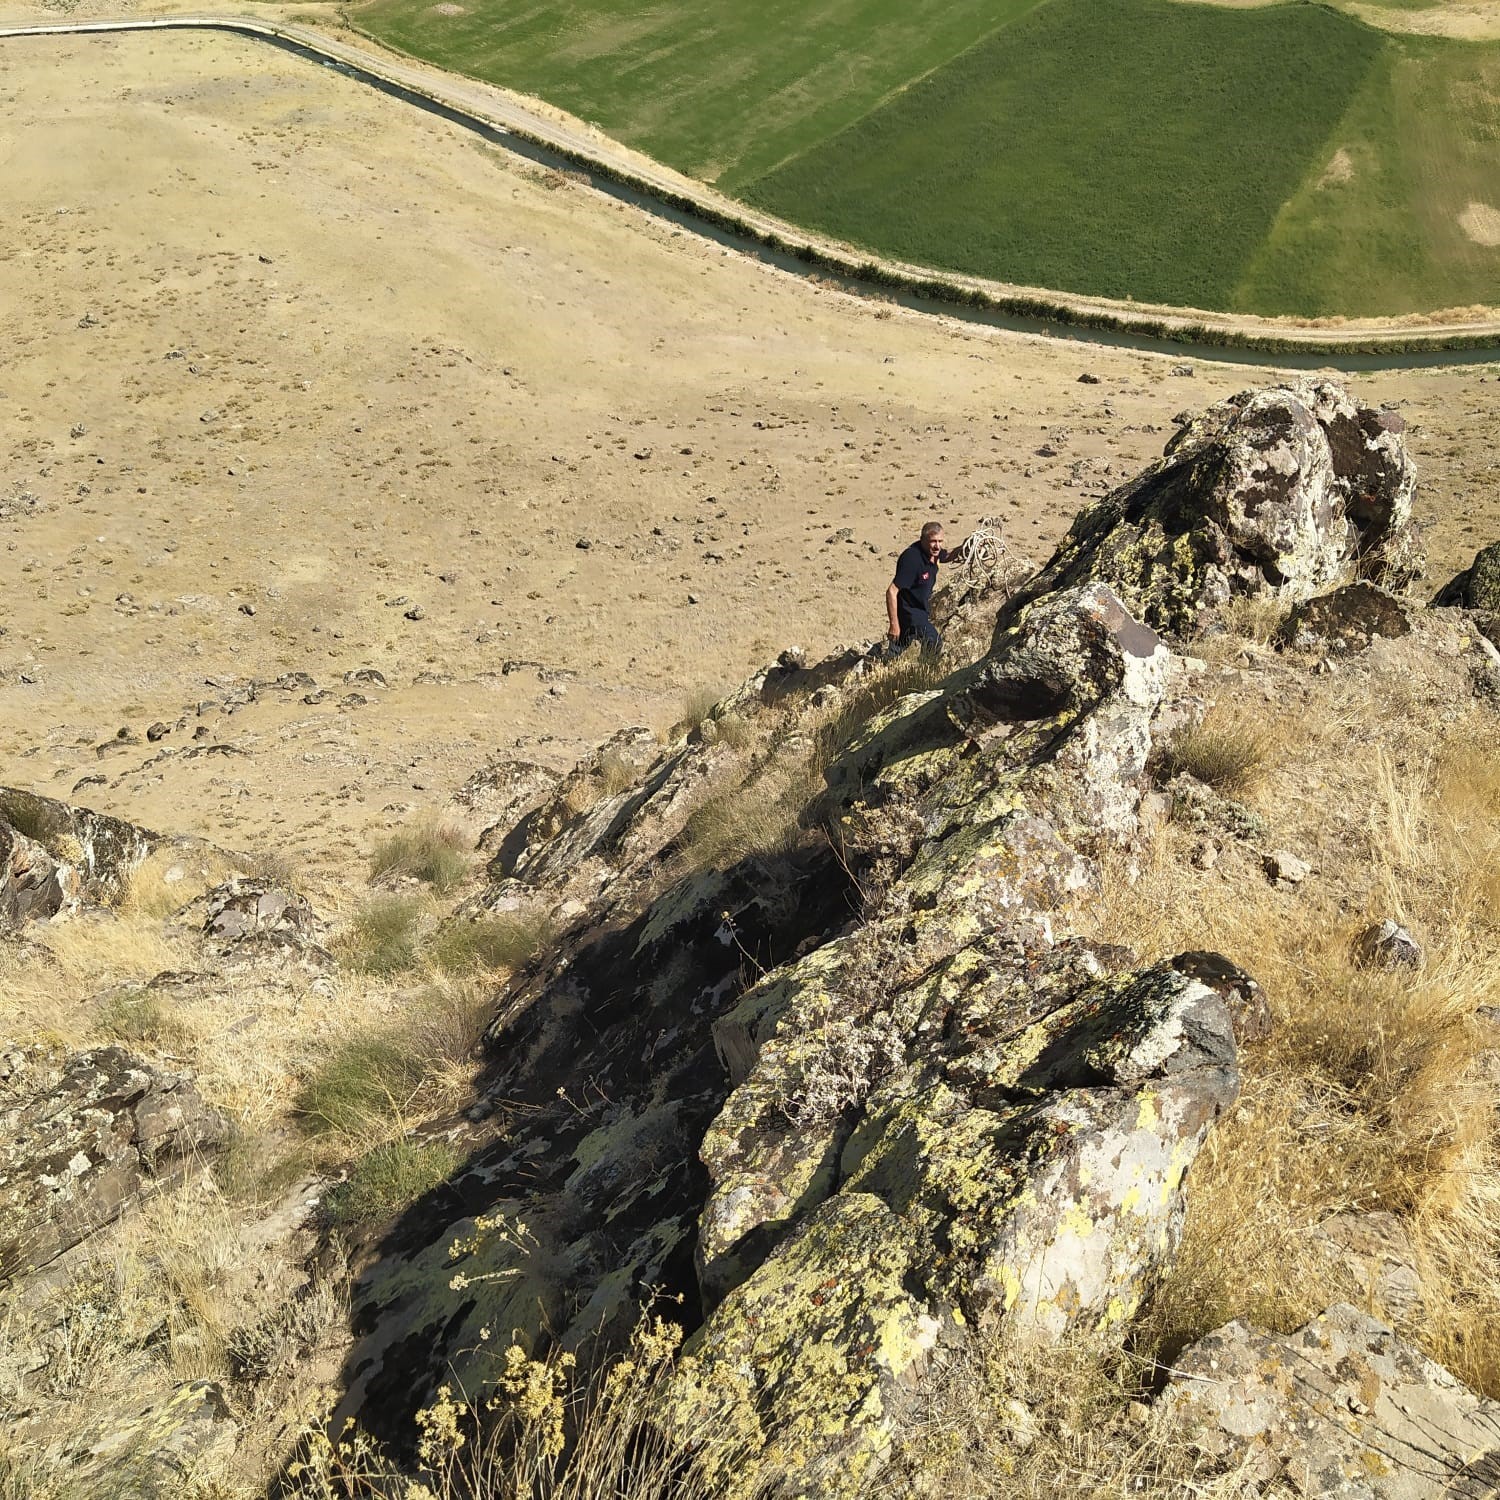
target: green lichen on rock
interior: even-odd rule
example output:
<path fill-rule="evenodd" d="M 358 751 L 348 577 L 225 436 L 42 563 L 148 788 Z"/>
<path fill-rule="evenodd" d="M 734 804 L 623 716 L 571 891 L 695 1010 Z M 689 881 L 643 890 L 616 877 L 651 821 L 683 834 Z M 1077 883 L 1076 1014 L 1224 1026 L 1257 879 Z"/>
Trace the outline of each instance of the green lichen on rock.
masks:
<path fill-rule="evenodd" d="M 670 1394 L 671 1418 L 686 1431 L 713 1431 L 721 1441 L 706 1450 L 706 1480 L 728 1497 L 772 1494 L 790 1500 L 853 1493 L 875 1472 L 888 1443 L 887 1410 L 894 1390 L 915 1378 L 945 1323 L 906 1289 L 922 1249 L 912 1227 L 874 1196 L 846 1191 L 816 1211 L 767 1266 L 730 1294 L 693 1341 Z M 715 1467 L 720 1447 L 735 1460 Z"/>

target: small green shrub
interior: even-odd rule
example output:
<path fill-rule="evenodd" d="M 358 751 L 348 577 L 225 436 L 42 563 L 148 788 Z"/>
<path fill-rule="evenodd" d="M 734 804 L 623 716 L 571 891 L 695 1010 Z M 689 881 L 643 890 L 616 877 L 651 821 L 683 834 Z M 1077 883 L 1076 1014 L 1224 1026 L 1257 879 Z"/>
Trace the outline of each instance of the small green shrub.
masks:
<path fill-rule="evenodd" d="M 556 929 L 550 917 L 542 911 L 516 911 L 485 916 L 470 920 L 458 918 L 447 923 L 438 930 L 427 946 L 428 957 L 444 973 L 459 975 L 498 970 L 512 971 L 522 966 L 552 941 Z"/>
<path fill-rule="evenodd" d="M 184 1040 L 188 1033 L 183 1024 L 159 994 L 148 988 L 131 987 L 102 999 L 93 1027 L 97 1035 L 114 1041 L 172 1046 Z"/>
<path fill-rule="evenodd" d="M 423 822 L 396 832 L 376 845 L 370 860 L 370 873 L 372 880 L 388 876 L 402 876 L 417 879 L 432 886 L 439 894 L 451 891 L 466 877 L 470 866 L 468 840 L 460 830 L 436 822 Z"/>
<path fill-rule="evenodd" d="M 398 1118 L 427 1075 L 427 1069 L 412 1040 L 393 1031 L 355 1038 L 338 1047 L 307 1079 L 297 1097 L 296 1108 L 306 1129 L 315 1134 L 334 1132 L 355 1135 Z"/>
<path fill-rule="evenodd" d="M 346 1181 L 333 1188 L 324 1202 L 331 1223 L 337 1227 L 355 1227 L 377 1221 L 402 1211 L 453 1174 L 460 1162 L 460 1153 L 449 1143 L 440 1139 L 421 1143 L 402 1137 L 377 1147 L 356 1161 Z"/>
<path fill-rule="evenodd" d="M 1163 780 L 1184 773 L 1227 795 L 1240 795 L 1252 789 L 1265 770 L 1275 744 L 1275 737 L 1267 725 L 1238 717 L 1211 718 L 1176 735 L 1165 748 L 1162 759 Z"/>
<path fill-rule="evenodd" d="M 422 899 L 408 895 L 389 894 L 374 897 L 363 906 L 334 945 L 336 955 L 347 967 L 373 976 L 387 977 L 408 971 L 417 965 L 419 954 L 418 934 L 423 908 Z"/>

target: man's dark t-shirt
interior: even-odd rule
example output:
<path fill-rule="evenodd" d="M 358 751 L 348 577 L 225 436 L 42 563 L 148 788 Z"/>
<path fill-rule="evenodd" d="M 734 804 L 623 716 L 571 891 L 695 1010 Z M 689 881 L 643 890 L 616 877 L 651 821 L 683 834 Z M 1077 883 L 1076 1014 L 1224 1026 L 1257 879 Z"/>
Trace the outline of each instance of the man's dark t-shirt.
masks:
<path fill-rule="evenodd" d="M 897 607 L 899 624 L 905 629 L 914 619 L 923 620 L 927 616 L 932 592 L 936 581 L 939 564 L 930 560 L 920 543 L 914 543 L 901 553 L 897 562 L 894 579 L 898 592 Z"/>

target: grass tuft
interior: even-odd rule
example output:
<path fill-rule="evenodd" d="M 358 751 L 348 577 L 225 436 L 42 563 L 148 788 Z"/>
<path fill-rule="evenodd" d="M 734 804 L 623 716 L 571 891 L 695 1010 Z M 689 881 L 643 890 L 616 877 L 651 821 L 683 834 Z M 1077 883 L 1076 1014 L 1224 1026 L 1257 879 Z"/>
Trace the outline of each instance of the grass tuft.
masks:
<path fill-rule="evenodd" d="M 376 896 L 363 905 L 334 945 L 335 954 L 342 963 L 358 972 L 379 977 L 390 977 L 412 970 L 419 961 L 419 930 L 425 906 L 423 898 L 399 893 Z"/>
<path fill-rule="evenodd" d="M 1164 780 L 1180 774 L 1188 774 L 1225 795 L 1241 796 L 1253 790 L 1262 778 L 1278 739 L 1269 725 L 1240 715 L 1211 715 L 1200 724 L 1175 736 L 1162 755 L 1162 775 Z"/>
<path fill-rule="evenodd" d="M 191 1036 L 191 1031 L 158 993 L 146 987 L 131 987 L 106 997 L 101 1001 L 94 1020 L 94 1029 L 101 1038 L 126 1043 L 147 1043 L 170 1048 L 181 1044 Z"/>
<path fill-rule="evenodd" d="M 516 970 L 533 958 L 555 938 L 556 927 L 549 915 L 539 910 L 500 913 L 471 919 L 455 918 L 439 928 L 427 945 L 426 954 L 442 972 L 457 975 Z"/>
<path fill-rule="evenodd" d="M 420 1143 L 402 1136 L 377 1147 L 356 1161 L 347 1179 L 328 1194 L 324 1204 L 333 1227 L 352 1228 L 383 1220 L 403 1210 L 453 1174 L 460 1162 L 460 1154 L 448 1141 L 438 1140 Z"/>
<path fill-rule="evenodd" d="M 338 1046 L 315 1070 L 302 1086 L 295 1107 L 305 1129 L 314 1134 L 334 1132 L 351 1136 L 367 1135 L 401 1118 L 428 1075 L 427 1066 L 410 1036 L 394 1030 L 353 1038 Z"/>
<path fill-rule="evenodd" d="M 370 857 L 370 875 L 373 880 L 389 877 L 405 877 L 425 882 L 441 895 L 451 891 L 463 881 L 470 868 L 470 842 L 461 829 L 441 822 L 423 821 L 398 831 L 377 844 Z"/>

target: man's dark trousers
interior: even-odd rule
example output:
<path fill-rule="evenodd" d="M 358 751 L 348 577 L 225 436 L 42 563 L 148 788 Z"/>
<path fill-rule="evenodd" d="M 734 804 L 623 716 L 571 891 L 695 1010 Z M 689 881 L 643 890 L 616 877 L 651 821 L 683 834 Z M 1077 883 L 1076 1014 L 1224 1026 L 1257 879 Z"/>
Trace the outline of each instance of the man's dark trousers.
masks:
<path fill-rule="evenodd" d="M 941 651 L 941 636 L 925 612 L 912 612 L 901 610 L 897 612 L 900 631 L 899 639 L 891 644 L 890 653 L 892 657 L 899 655 L 913 644 L 920 644 L 924 653 L 936 655 Z"/>

